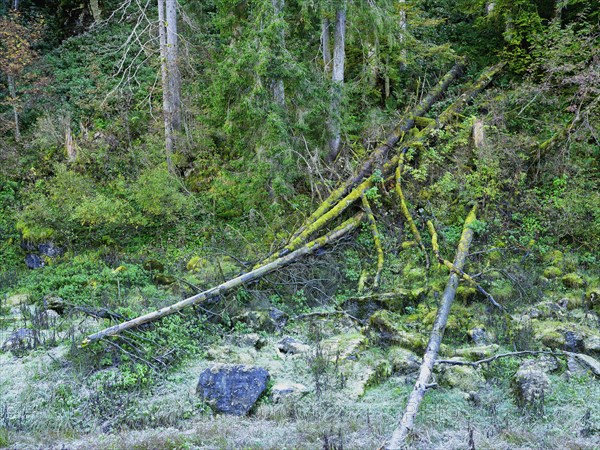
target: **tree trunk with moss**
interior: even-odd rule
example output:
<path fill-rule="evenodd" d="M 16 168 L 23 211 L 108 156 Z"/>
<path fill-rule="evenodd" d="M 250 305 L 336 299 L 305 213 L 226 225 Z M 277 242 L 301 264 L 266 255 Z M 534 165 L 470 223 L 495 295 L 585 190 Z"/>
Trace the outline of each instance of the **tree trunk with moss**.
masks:
<path fill-rule="evenodd" d="M 413 390 L 410 394 L 404 414 L 399 424 L 385 448 L 389 450 L 393 450 L 402 448 L 409 433 L 413 428 L 415 418 L 426 391 L 439 350 L 452 304 L 455 297 L 460 278 L 458 274 L 452 272 L 442 297 L 441 301 L 421 366 L 419 376 Z M 474 233 L 470 226 L 476 219 L 476 207 L 474 206 L 465 221 L 453 266 L 462 271 Z"/>
<path fill-rule="evenodd" d="M 309 243 L 292 253 L 232 279 L 213 288 L 205 291 L 174 304 L 136 318 L 111 327 L 89 336 L 84 340 L 83 345 L 111 336 L 119 334 L 126 330 L 135 328 L 146 323 L 152 322 L 182 310 L 188 307 L 222 295 L 247 283 L 252 282 L 268 274 L 284 267 L 298 260 L 303 257 L 311 254 L 323 247 L 338 240 L 356 229 L 363 219 L 363 213 L 358 213 L 327 234 Z"/>

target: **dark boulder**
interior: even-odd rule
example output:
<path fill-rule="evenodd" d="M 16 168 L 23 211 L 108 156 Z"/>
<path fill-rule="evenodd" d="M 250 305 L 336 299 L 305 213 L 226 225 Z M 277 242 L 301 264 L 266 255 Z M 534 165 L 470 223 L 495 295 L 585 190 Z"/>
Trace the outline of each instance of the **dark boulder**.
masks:
<path fill-rule="evenodd" d="M 47 243 L 41 244 L 38 246 L 38 250 L 40 254 L 47 256 L 51 258 L 55 258 L 61 255 L 62 253 L 62 249 L 56 246 L 51 242 Z"/>
<path fill-rule="evenodd" d="M 25 262 L 28 268 L 32 269 L 36 269 L 40 268 L 44 266 L 44 262 L 42 258 L 38 255 L 32 254 L 28 254 L 25 258 Z"/>
<path fill-rule="evenodd" d="M 571 331 L 566 331 L 564 337 L 565 335 L 565 341 L 564 350 L 571 352 L 575 352 L 579 353 L 584 351 L 584 340 L 582 336 L 576 333 Z"/>
<path fill-rule="evenodd" d="M 251 409 L 261 395 L 266 389 L 270 376 L 267 370 L 261 367 L 246 365 L 216 364 L 201 373 L 196 391 L 211 407 L 215 412 L 240 416 L 246 415 Z"/>

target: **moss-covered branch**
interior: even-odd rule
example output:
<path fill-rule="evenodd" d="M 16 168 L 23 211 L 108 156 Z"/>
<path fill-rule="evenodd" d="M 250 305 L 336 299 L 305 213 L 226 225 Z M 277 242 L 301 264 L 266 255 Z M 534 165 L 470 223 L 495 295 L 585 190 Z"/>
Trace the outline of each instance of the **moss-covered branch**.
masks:
<path fill-rule="evenodd" d="M 404 154 L 401 154 L 399 163 L 396 168 L 395 175 L 396 179 L 395 184 L 395 190 L 399 198 L 400 208 L 405 219 L 409 225 L 409 227 L 417 243 L 425 256 L 427 269 L 429 269 L 430 263 L 428 254 L 424 246 L 420 232 L 418 230 L 406 203 L 405 197 L 401 188 L 401 178 L 404 160 Z"/>
<path fill-rule="evenodd" d="M 365 211 L 370 227 L 372 233 L 374 244 L 377 254 L 377 266 L 376 273 L 374 278 L 373 287 L 376 291 L 379 287 L 381 274 L 383 269 L 384 261 L 384 254 L 375 218 L 367 198 L 363 193 L 361 198 L 364 211 Z"/>
<path fill-rule="evenodd" d="M 441 301 L 420 369 L 419 376 L 410 395 L 402 418 L 385 448 L 390 450 L 403 448 L 406 438 L 413 427 L 415 418 L 428 386 L 434 364 L 437 358 L 450 311 L 459 282 L 459 277 L 455 272 L 451 272 L 450 277 L 442 297 Z M 455 267 L 462 271 L 474 234 L 471 225 L 476 219 L 476 206 L 474 206 L 465 221 L 454 263 Z"/>

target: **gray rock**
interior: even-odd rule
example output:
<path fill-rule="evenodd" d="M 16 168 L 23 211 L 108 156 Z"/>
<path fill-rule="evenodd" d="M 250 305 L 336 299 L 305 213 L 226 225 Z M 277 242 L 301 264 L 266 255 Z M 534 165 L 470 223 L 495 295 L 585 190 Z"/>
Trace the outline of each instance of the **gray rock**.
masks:
<path fill-rule="evenodd" d="M 596 335 L 591 335 L 593 336 L 589 336 L 584 339 L 584 343 L 585 353 L 588 354 L 592 354 L 599 355 L 600 357 L 600 336 Z"/>
<path fill-rule="evenodd" d="M 281 330 L 286 324 L 288 319 L 288 315 L 282 311 L 276 308 L 272 307 L 269 310 L 269 317 L 273 322 L 277 331 Z"/>
<path fill-rule="evenodd" d="M 244 334 L 236 337 L 234 342 L 238 345 L 242 347 L 251 347 L 259 350 L 264 347 L 267 343 L 266 339 L 256 333 L 251 333 L 247 334 Z"/>
<path fill-rule="evenodd" d="M 25 258 L 25 262 L 28 268 L 32 269 L 36 269 L 40 268 L 44 266 L 44 262 L 42 258 L 38 255 L 32 254 L 28 254 Z"/>
<path fill-rule="evenodd" d="M 281 352 L 288 355 L 292 355 L 304 353 L 310 351 L 310 346 L 302 343 L 291 337 L 286 336 L 277 343 L 277 349 Z"/>
<path fill-rule="evenodd" d="M 216 364 L 201 373 L 196 392 L 218 413 L 242 416 L 248 413 L 265 390 L 270 376 L 267 370 L 261 367 L 245 365 Z"/>
<path fill-rule="evenodd" d="M 520 365 L 520 369 L 532 369 L 539 370 L 545 373 L 552 373 L 557 371 L 560 369 L 560 365 L 555 357 L 551 355 L 543 355 L 534 359 L 530 359 L 526 360 Z"/>
<path fill-rule="evenodd" d="M 45 255 L 52 258 L 56 258 L 62 254 L 62 249 L 56 246 L 51 242 L 46 243 L 38 245 L 38 250 L 40 254 Z"/>
<path fill-rule="evenodd" d="M 514 382 L 515 392 L 518 406 L 536 409 L 542 409 L 544 398 L 550 387 L 550 382 L 547 376 L 543 371 L 533 367 L 522 367 L 515 373 Z"/>
<path fill-rule="evenodd" d="M 34 334 L 32 330 L 27 328 L 21 328 L 14 331 L 2 345 L 1 349 L 4 351 L 16 350 L 28 348 L 33 345 L 34 338 Z"/>
<path fill-rule="evenodd" d="M 476 345 L 485 345 L 491 342 L 490 337 L 484 328 L 474 328 L 468 332 L 469 335 Z"/>
<path fill-rule="evenodd" d="M 567 360 L 567 366 L 570 373 L 580 375 L 584 374 L 590 371 L 595 375 L 600 377 L 600 362 L 591 356 L 577 353 L 570 353 Z"/>
<path fill-rule="evenodd" d="M 571 331 L 567 331 L 564 336 L 565 336 L 564 350 L 571 352 L 576 352 L 578 353 L 584 351 L 584 340 L 582 336 L 576 333 Z"/>
<path fill-rule="evenodd" d="M 277 403 L 287 399 L 296 399 L 301 397 L 310 391 L 308 388 L 302 384 L 289 382 L 278 382 L 272 387 L 271 392 L 271 396 L 274 403 Z"/>

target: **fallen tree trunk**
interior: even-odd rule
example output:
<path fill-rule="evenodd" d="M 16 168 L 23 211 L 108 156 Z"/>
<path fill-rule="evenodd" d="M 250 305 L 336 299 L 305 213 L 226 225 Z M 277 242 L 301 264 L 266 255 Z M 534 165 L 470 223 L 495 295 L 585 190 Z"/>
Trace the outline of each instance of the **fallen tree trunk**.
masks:
<path fill-rule="evenodd" d="M 432 243 L 432 249 L 439 263 L 448 268 L 450 272 L 455 272 L 464 280 L 470 283 L 492 303 L 492 305 L 501 310 L 504 308 L 493 298 L 493 296 L 489 293 L 469 275 L 457 267 L 451 262 L 442 257 L 439 250 L 438 237 L 437 233 L 433 224 L 431 221 L 427 221 L 427 226 L 431 235 Z"/>
<path fill-rule="evenodd" d="M 320 230 L 358 200 L 366 190 L 371 188 L 374 184 L 370 177 L 365 179 L 356 186 L 357 177 L 353 177 L 334 191 L 330 195 L 315 211 L 298 231 L 294 233 L 289 243 L 281 250 L 272 255 L 256 267 L 275 260 L 295 250 L 305 243 L 311 235 Z M 484 70 L 481 74 L 456 101 L 440 114 L 437 120 L 429 124 L 414 137 L 403 143 L 403 149 L 383 164 L 381 169 L 382 175 L 385 179 L 393 175 L 403 156 L 409 148 L 423 145 L 434 131 L 444 128 L 465 108 L 472 99 L 488 85 L 496 74 L 504 67 L 505 63 L 501 63 Z"/>
<path fill-rule="evenodd" d="M 337 240 L 356 229 L 362 220 L 364 214 L 360 212 L 344 222 L 339 226 L 325 235 L 310 242 L 299 249 L 283 257 L 249 272 L 241 275 L 215 287 L 161 309 L 108 328 L 89 336 L 82 342 L 82 346 L 109 336 L 115 335 L 122 332 L 159 319 L 177 312 L 190 306 L 221 295 L 246 283 L 256 280 L 297 260 L 302 257 L 313 253 L 324 246 Z"/>
<path fill-rule="evenodd" d="M 417 106 L 413 108 L 406 118 L 400 122 L 394 130 L 388 137 L 385 142 L 378 146 L 363 162 L 353 176 L 332 192 L 293 235 L 291 239 L 293 240 L 299 236 L 304 230 L 332 207 L 348 192 L 362 181 L 365 177 L 370 176 L 374 163 L 379 160 L 383 161 L 388 151 L 394 147 L 415 125 L 416 118 L 420 117 L 427 113 L 434 103 L 447 89 L 453 80 L 459 76 L 464 68 L 463 64 L 456 64 L 449 72 L 445 74 L 429 93 L 426 97 L 421 100 Z"/>
<path fill-rule="evenodd" d="M 433 367 L 436 361 L 450 311 L 459 282 L 459 274 L 452 272 L 443 295 L 424 356 L 421 366 L 419 376 L 409 397 L 404 414 L 398 426 L 394 431 L 389 442 L 384 448 L 390 450 L 403 448 L 407 436 L 414 426 L 414 421 L 420 404 L 428 387 Z M 474 206 L 465 221 L 453 266 L 460 270 L 463 268 L 474 233 L 470 226 L 476 218 L 476 206 Z"/>

